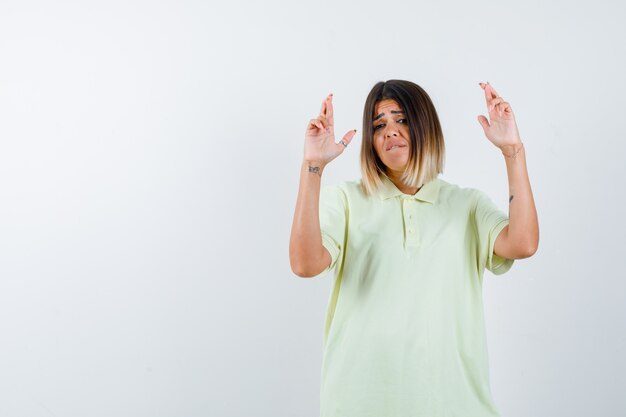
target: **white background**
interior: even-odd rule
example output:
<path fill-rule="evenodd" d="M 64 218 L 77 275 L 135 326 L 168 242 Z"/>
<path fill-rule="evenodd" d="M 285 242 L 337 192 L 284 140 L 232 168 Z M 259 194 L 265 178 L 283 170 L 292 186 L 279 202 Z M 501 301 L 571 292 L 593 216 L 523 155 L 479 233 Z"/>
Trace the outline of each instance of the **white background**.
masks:
<path fill-rule="evenodd" d="M 516 261 L 511 271 L 499 278 L 486 271 L 484 292 L 493 397 L 503 417 L 610 416 L 626 415 L 626 312 L 624 182 L 626 178 L 624 4 L 616 0 L 587 2 L 492 1 L 390 2 L 353 0 L 346 2 L 265 2 L 117 1 L 88 2 L 0 1 L 0 416 L 273 416 L 318 416 L 324 315 L 332 278 L 300 279 L 289 268 L 288 246 L 306 125 L 319 111 L 324 96 L 334 93 L 337 140 L 352 127 L 360 130 L 351 145 L 324 173 L 324 185 L 357 178 L 363 102 L 377 80 L 408 79 L 422 86 L 433 99 L 443 126 L 447 151 L 443 180 L 484 191 L 506 212 L 509 190 L 503 156 L 485 137 L 476 117 L 487 113 L 480 81 L 488 81 L 512 105 L 526 150 L 528 169 L 540 222 L 540 246 L 534 257 Z"/>

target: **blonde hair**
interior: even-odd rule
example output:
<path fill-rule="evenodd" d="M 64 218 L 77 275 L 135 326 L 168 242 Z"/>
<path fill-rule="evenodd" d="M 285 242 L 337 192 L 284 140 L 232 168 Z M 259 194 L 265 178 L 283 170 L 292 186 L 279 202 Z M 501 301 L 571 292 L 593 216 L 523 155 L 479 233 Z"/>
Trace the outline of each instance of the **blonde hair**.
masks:
<path fill-rule="evenodd" d="M 383 177 L 387 176 L 386 167 L 378 156 L 373 144 L 373 138 L 374 132 L 373 121 L 375 109 L 378 102 L 387 99 L 394 99 L 404 111 L 410 132 L 410 140 L 409 161 L 401 179 L 406 186 L 419 187 L 436 178 L 443 170 L 445 162 L 445 147 L 442 129 L 435 108 L 428 94 L 418 85 L 409 81 L 401 80 L 389 80 L 385 82 L 378 82 L 372 89 L 367 97 L 364 109 L 361 151 L 360 155 L 363 191 L 368 195 L 373 195 L 382 184 Z"/>

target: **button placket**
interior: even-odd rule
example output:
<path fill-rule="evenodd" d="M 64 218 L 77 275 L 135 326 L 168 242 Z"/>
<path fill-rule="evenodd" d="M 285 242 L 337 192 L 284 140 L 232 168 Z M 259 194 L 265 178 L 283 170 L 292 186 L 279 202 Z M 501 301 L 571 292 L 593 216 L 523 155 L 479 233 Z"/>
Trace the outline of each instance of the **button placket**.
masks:
<path fill-rule="evenodd" d="M 403 210 L 405 230 L 405 244 L 408 246 L 414 246 L 418 245 L 417 215 L 416 211 L 418 202 L 413 199 L 403 199 Z"/>

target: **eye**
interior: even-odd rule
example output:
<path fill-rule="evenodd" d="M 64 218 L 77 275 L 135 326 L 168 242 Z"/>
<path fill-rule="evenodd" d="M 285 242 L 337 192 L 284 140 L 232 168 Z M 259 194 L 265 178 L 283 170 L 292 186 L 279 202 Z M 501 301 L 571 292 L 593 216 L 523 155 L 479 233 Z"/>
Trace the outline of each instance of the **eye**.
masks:
<path fill-rule="evenodd" d="M 407 122 L 408 121 L 404 118 L 400 118 L 402 119 L 398 119 L 397 122 L 398 123 L 406 124 Z M 375 131 L 379 129 L 381 127 L 385 125 L 386 124 L 382 123 L 374 127 L 373 130 Z"/>

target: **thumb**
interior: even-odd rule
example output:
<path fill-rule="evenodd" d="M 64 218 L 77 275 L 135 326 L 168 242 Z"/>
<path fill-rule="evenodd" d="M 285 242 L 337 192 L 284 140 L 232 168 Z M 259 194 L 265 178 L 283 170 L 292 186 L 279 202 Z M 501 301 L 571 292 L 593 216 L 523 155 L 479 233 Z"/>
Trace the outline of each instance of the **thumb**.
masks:
<path fill-rule="evenodd" d="M 478 121 L 481 125 L 484 131 L 486 132 L 489 128 L 490 126 L 488 121 L 486 117 L 482 115 L 479 115 L 478 117 Z"/>
<path fill-rule="evenodd" d="M 356 129 L 352 129 L 345 134 L 340 142 L 335 145 L 341 148 L 342 153 L 343 151 L 350 143 L 356 134 Z"/>

